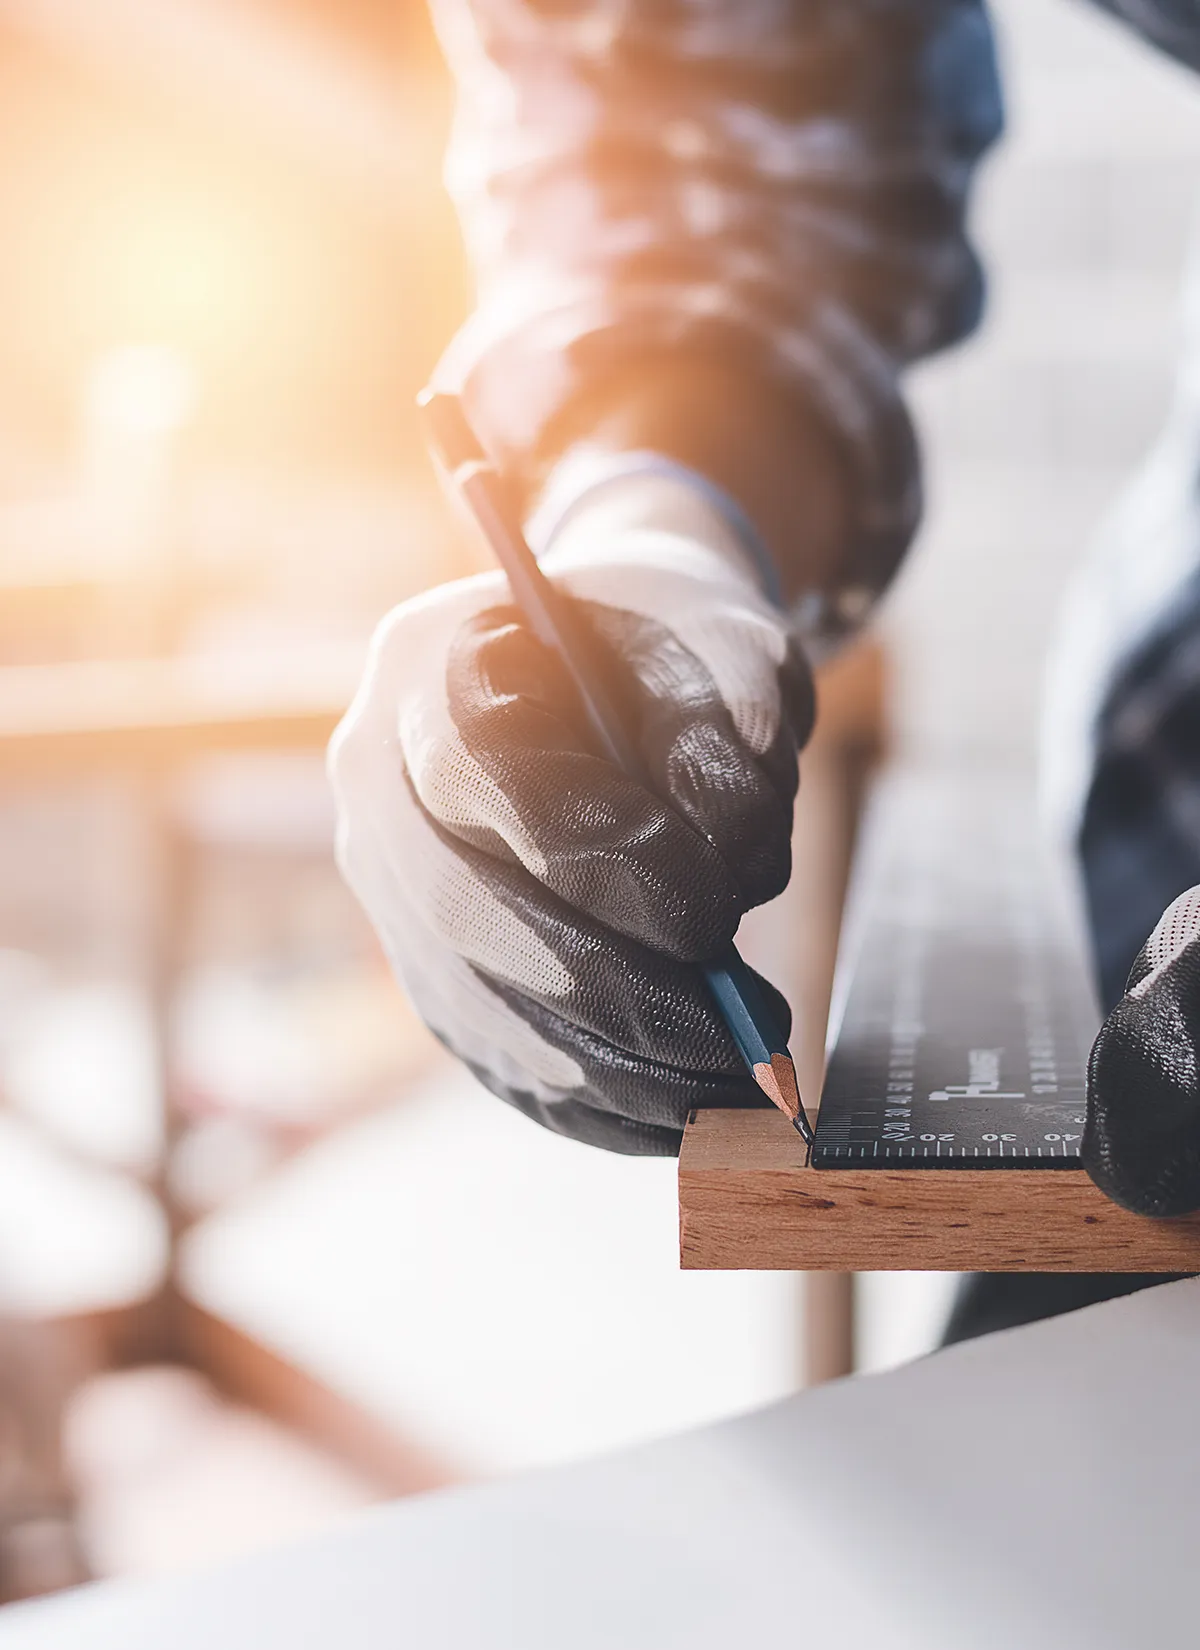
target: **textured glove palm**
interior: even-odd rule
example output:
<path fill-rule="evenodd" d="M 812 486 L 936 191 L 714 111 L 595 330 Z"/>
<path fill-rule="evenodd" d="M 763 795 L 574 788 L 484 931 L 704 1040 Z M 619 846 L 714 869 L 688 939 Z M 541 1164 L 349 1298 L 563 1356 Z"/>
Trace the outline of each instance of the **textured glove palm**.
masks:
<path fill-rule="evenodd" d="M 494 1092 L 559 1132 L 624 1152 L 672 1152 L 690 1107 L 758 1098 L 695 965 L 729 943 L 744 912 L 780 892 L 788 880 L 797 750 L 811 730 L 812 679 L 781 618 L 720 555 L 664 532 L 647 529 L 600 553 L 577 554 L 555 573 L 624 712 L 653 786 L 646 790 L 594 752 L 563 666 L 525 628 L 500 575 L 485 575 L 436 590 L 394 611 L 375 638 L 365 682 L 332 747 L 341 866 L 376 925 L 399 977 L 431 1030 Z M 765 986 L 786 1026 L 787 1005 Z"/>

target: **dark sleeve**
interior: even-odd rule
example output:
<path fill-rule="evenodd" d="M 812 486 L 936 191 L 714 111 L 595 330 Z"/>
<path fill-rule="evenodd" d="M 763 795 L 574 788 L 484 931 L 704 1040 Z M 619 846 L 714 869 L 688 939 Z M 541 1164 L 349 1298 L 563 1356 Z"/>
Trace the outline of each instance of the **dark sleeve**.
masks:
<path fill-rule="evenodd" d="M 903 366 L 970 333 L 982 310 L 982 273 L 964 229 L 973 166 L 1001 129 L 1000 97 L 988 18 L 980 0 L 611 0 L 566 5 L 548 0 L 436 0 L 437 23 L 458 82 L 459 109 L 448 169 L 478 279 L 478 307 L 439 365 L 438 382 L 460 392 L 497 456 L 532 485 L 555 452 L 556 430 L 607 377 L 639 363 L 669 373 L 672 361 L 702 353 L 719 355 L 813 406 L 839 437 L 850 469 L 856 520 L 841 579 L 810 627 L 831 636 L 857 622 L 895 570 L 918 520 L 920 491 L 916 445 L 898 382 Z"/>
<path fill-rule="evenodd" d="M 1200 13 L 1194 0 L 1095 0 L 1101 9 L 1123 20 L 1146 39 L 1174 58 L 1194 69 L 1200 69 Z"/>

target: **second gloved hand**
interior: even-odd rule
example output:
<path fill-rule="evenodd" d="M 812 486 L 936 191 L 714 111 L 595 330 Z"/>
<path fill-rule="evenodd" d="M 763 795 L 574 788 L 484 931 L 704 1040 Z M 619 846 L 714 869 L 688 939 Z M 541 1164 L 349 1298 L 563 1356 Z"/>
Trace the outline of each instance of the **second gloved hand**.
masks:
<path fill-rule="evenodd" d="M 1115 1201 L 1139 1214 L 1176 1217 L 1200 1209 L 1200 886 L 1182 895 L 1168 908 L 1133 965 L 1124 996 L 1106 1020 L 1094 1046 L 1089 1067 L 1088 1115 L 1083 1144 L 1083 1162 L 1094 1181 Z"/>
<path fill-rule="evenodd" d="M 695 964 L 722 951 L 746 910 L 777 895 L 787 883 L 798 751 L 812 727 L 811 674 L 780 615 L 758 594 L 751 576 L 720 551 L 660 529 L 626 529 L 614 537 L 578 541 L 546 564 L 560 589 L 569 594 L 646 764 L 654 789 L 645 789 L 594 752 L 563 666 L 527 630 L 499 573 L 442 587 L 397 609 L 376 634 L 365 682 L 334 743 L 331 765 L 339 809 L 339 859 L 384 942 L 396 972 L 430 1028 L 494 1092 L 559 1132 L 624 1152 L 673 1152 L 691 1106 L 736 1103 L 758 1097 Z M 765 986 L 785 1027 L 787 1005 Z"/>

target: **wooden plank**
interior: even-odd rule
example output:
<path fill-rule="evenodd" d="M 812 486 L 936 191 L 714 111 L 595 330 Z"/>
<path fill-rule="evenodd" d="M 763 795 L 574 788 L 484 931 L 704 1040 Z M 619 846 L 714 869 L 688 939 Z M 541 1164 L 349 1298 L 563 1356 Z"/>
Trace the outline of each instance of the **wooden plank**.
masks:
<path fill-rule="evenodd" d="M 1071 1170 L 815 1170 L 805 1167 L 803 1141 L 777 1111 L 702 1111 L 689 1119 L 679 1163 L 680 1249 L 684 1269 L 1038 1271 L 1065 1272 L 1105 1271 L 1159 1273 L 1200 1271 L 1200 1216 L 1163 1222 L 1132 1215 L 1110 1202 L 1082 1172 Z"/>

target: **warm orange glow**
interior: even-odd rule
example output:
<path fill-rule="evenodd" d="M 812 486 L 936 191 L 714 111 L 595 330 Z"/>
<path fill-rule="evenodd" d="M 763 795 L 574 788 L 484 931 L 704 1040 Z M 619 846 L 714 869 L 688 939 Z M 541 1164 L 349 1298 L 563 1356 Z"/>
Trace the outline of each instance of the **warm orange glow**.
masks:
<path fill-rule="evenodd" d="M 231 215 L 207 210 L 197 203 L 186 202 L 155 211 L 135 202 L 130 210 L 109 215 L 91 247 L 94 279 L 92 300 L 98 320 L 118 335 L 144 337 L 201 350 L 236 336 L 246 337 L 256 321 L 263 321 L 268 298 L 266 237 L 238 224 Z"/>
<path fill-rule="evenodd" d="M 466 305 L 461 256 L 441 184 L 436 69 L 400 84 L 399 65 L 355 40 L 340 12 L 311 37 L 291 21 L 256 29 L 242 3 L 209 7 L 204 0 L 125 0 L 102 26 L 86 0 L 70 0 L 20 24 L 0 8 L 0 99 L 8 139 L 0 173 L 0 581 L 54 582 L 99 575 L 143 582 L 173 577 L 285 590 L 296 607 L 302 582 L 329 582 L 359 624 L 447 563 L 445 529 L 413 412 L 413 397 Z M 29 658 L 84 644 L 65 622 L 14 624 L 11 605 L 0 645 Z M 344 622 L 323 604 L 320 625 Z M 173 598 L 180 614 L 197 608 L 183 595 Z M 33 26 L 52 11 L 62 28 Z"/>
<path fill-rule="evenodd" d="M 158 345 L 128 345 L 105 354 L 96 364 L 89 379 L 86 397 L 86 425 L 98 435 L 128 441 L 148 440 L 169 435 L 183 424 L 193 403 L 193 378 L 185 359 L 169 347 Z"/>

